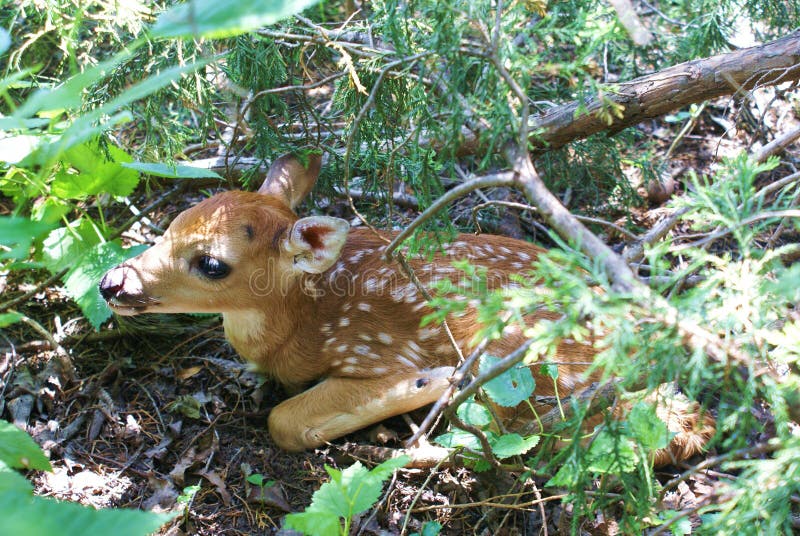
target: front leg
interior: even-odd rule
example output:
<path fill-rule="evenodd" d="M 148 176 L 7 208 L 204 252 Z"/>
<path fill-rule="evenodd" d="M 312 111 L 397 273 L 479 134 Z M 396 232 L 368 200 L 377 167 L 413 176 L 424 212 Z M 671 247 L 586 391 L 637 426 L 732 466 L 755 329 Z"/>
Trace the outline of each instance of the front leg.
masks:
<path fill-rule="evenodd" d="M 375 378 L 353 378 L 331 377 L 304 392 L 285 401 L 274 408 L 269 416 L 268 422 L 271 435 L 276 444 L 285 450 L 294 451 L 317 447 L 329 441 L 387 418 L 413 410 L 436 401 L 450 385 L 449 378 L 455 370 L 451 367 L 440 367 L 431 370 L 410 372 Z"/>

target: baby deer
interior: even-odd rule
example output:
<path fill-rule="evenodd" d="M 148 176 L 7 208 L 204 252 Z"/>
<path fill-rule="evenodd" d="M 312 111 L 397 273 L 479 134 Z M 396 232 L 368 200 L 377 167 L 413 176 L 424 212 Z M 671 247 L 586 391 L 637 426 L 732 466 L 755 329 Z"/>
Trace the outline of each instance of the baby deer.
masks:
<path fill-rule="evenodd" d="M 107 272 L 99 285 L 102 294 L 116 314 L 221 312 L 226 335 L 235 350 L 264 373 L 292 389 L 303 391 L 275 407 L 269 417 L 269 432 L 280 447 L 293 451 L 312 448 L 366 426 L 436 401 L 445 391 L 459 356 L 440 326 L 420 327 L 421 318 L 432 311 L 422 294 L 399 267 L 387 265 L 381 258 L 387 241 L 397 233 L 385 232 L 379 238 L 373 231 L 360 228 L 350 230 L 346 220 L 322 216 L 299 218 L 293 210 L 312 188 L 320 171 L 321 159 L 312 154 L 307 168 L 288 154 L 274 161 L 259 192 L 231 191 L 217 194 L 178 215 L 158 244 Z M 543 249 L 523 241 L 488 235 L 461 235 L 432 261 L 408 260 L 423 287 L 445 277 L 457 282 L 460 272 L 450 265 L 457 258 L 488 268 L 490 286 L 508 285 L 508 275 L 527 269 Z M 711 424 L 699 418 L 695 408 L 684 407 L 663 417 L 677 437 L 660 461 L 685 458 L 697 452 L 714 431 Z M 593 380 L 583 375 L 597 351 L 592 344 L 563 340 L 556 351 L 558 395 L 570 394 Z M 466 314 L 448 319 L 449 327 L 463 354 L 469 353 L 478 324 L 474 307 L 467 307 Z M 526 342 L 521 330 L 511 328 L 502 339 L 491 342 L 486 351 L 503 356 Z M 531 369 L 537 380 L 537 395 L 555 395 L 553 380 L 540 377 L 538 366 Z M 557 313 L 540 311 L 525 320 L 532 324 L 541 318 L 557 319 Z"/>

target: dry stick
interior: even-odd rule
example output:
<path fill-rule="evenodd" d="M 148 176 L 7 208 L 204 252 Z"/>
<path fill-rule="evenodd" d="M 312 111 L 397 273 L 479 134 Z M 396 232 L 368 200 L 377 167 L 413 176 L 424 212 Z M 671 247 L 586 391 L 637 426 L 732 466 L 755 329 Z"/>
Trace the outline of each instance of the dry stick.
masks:
<path fill-rule="evenodd" d="M 695 465 L 680 475 L 667 482 L 663 487 L 659 494 L 658 501 L 661 502 L 668 491 L 689 478 L 693 475 L 711 467 L 715 466 L 730 460 L 764 453 L 772 452 L 780 448 L 779 444 L 765 443 L 760 443 L 753 446 L 740 449 L 720 455 L 707 458 L 702 462 Z"/>
<path fill-rule="evenodd" d="M 578 221 L 547 188 L 536 171 L 527 151 L 510 148 L 508 152 L 509 159 L 515 172 L 515 186 L 521 189 L 531 203 L 536 206 L 547 224 L 563 238 L 573 241 L 585 255 L 600 262 L 609 278 L 615 291 L 630 293 L 637 287 L 647 288 L 637 282 L 629 266 L 602 241 Z"/>
<path fill-rule="evenodd" d="M 647 46 L 653 39 L 653 35 L 642 23 L 638 17 L 634 8 L 630 0 L 608 0 L 617 13 L 618 19 L 630 36 L 633 42 L 639 46 Z"/>
<path fill-rule="evenodd" d="M 653 244 L 665 236 L 678 222 L 682 216 L 691 210 L 687 207 L 683 207 L 661 220 L 636 242 L 627 248 L 622 255 L 624 260 L 630 264 L 639 262 L 644 256 L 644 248 Z"/>
<path fill-rule="evenodd" d="M 785 209 L 787 210 L 770 211 L 757 214 L 738 222 L 734 226 L 730 226 L 712 233 L 702 239 L 689 243 L 680 245 L 672 249 L 672 251 L 680 251 L 695 247 L 701 247 L 722 237 L 733 232 L 734 229 L 745 227 L 760 220 L 775 218 L 800 218 L 800 210 L 796 209 Z"/>
<path fill-rule="evenodd" d="M 800 126 L 796 129 L 785 133 L 775 138 L 770 142 L 759 149 L 752 154 L 752 158 L 756 160 L 759 163 L 763 163 L 768 157 L 781 152 L 798 139 L 800 139 Z"/>
<path fill-rule="evenodd" d="M 529 211 L 537 211 L 537 208 L 527 204 L 501 200 L 490 200 L 472 207 L 473 221 L 480 232 L 480 225 L 477 219 L 476 215 L 480 210 L 489 206 L 497 205 Z M 611 228 L 631 239 L 639 239 L 636 235 L 618 225 L 608 221 L 597 218 L 578 215 L 575 215 L 576 219 L 583 222 L 597 224 Z"/>
<path fill-rule="evenodd" d="M 479 177 L 468 182 L 460 184 L 447 192 L 439 198 L 400 233 L 395 238 L 386 248 L 384 255 L 385 261 L 391 261 L 394 256 L 393 252 L 401 243 L 411 236 L 416 229 L 453 201 L 477 189 L 489 187 L 510 186 L 514 185 L 514 177 L 512 172 L 503 172 L 495 174 Z"/>

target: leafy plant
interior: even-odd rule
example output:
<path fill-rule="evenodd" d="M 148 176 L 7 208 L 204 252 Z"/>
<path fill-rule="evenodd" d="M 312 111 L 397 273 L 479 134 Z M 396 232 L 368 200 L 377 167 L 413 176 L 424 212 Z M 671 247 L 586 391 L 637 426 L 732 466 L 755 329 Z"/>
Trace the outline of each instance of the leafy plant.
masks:
<path fill-rule="evenodd" d="M 401 456 L 382 463 L 371 470 L 366 469 L 358 462 L 341 471 L 325 465 L 325 469 L 331 477 L 330 481 L 324 484 L 314 493 L 311 504 L 304 512 L 287 515 L 285 519 L 286 527 L 309 535 L 320 536 L 348 535 L 353 517 L 367 511 L 379 498 L 384 482 L 398 469 L 405 466 L 409 461 L 408 456 Z"/>
<path fill-rule="evenodd" d="M 136 536 L 152 533 L 175 516 L 167 514 L 157 514 L 132 510 L 96 510 L 92 508 L 48 498 L 34 497 L 32 485 L 14 469 L 51 471 L 50 462 L 41 450 L 29 436 L 15 426 L 5 421 L 0 421 L 0 515 L 3 519 L 3 532 L 23 536 L 38 536 L 42 534 L 62 534 L 66 536 L 79 536 L 90 532 L 98 534 L 117 534 L 125 536 Z"/>

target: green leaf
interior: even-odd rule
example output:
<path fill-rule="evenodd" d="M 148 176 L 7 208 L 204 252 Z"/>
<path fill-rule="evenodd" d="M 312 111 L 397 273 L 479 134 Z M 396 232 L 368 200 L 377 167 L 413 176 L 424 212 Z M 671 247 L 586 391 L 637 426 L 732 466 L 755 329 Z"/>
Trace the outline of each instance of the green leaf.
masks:
<path fill-rule="evenodd" d="M 459 406 L 457 410 L 457 416 L 466 423 L 480 428 L 486 426 L 490 423 L 492 418 L 489 410 L 471 398 Z"/>
<path fill-rule="evenodd" d="M 51 472 L 52 468 L 49 461 L 41 449 L 33 440 L 29 435 L 12 424 L 6 421 L 0 421 L 0 460 L 12 468 L 45 470 Z"/>
<path fill-rule="evenodd" d="M 55 273 L 75 265 L 77 260 L 101 242 L 101 238 L 91 221 L 85 217 L 74 222 L 70 223 L 68 227 L 61 227 L 51 232 L 43 242 L 39 258 L 50 272 Z"/>
<path fill-rule="evenodd" d="M 535 387 L 535 381 L 529 368 L 521 364 L 509 370 L 483 385 L 484 390 L 492 401 L 504 407 L 513 407 L 528 399 L 533 394 Z M 502 359 L 487 354 L 482 357 L 479 366 L 479 372 L 483 374 Z"/>
<path fill-rule="evenodd" d="M 373 506 L 380 496 L 384 481 L 397 469 L 406 465 L 409 459 L 406 455 L 388 460 L 369 471 L 358 462 L 342 471 L 326 466 L 324 467 L 332 479 L 324 484 L 313 495 L 311 505 L 302 513 L 286 515 L 286 526 L 295 530 L 299 530 L 307 534 L 337 534 L 341 531 L 340 518 L 349 519 Z"/>
<path fill-rule="evenodd" d="M 341 523 L 339 516 L 329 512 L 317 511 L 313 511 L 309 508 L 305 512 L 289 514 L 285 516 L 285 527 L 294 530 L 302 532 L 304 534 L 315 536 L 338 536 L 342 530 Z"/>
<path fill-rule="evenodd" d="M 27 258 L 29 254 L 31 245 L 34 240 L 41 236 L 54 227 L 54 225 L 48 223 L 30 220 L 26 218 L 11 216 L 0 216 L 0 247 L 0 259 L 20 259 Z"/>
<path fill-rule="evenodd" d="M 28 480 L 17 471 L 10 468 L 0 460 L 0 497 L 2 497 L 3 493 L 10 492 L 26 494 L 33 494 L 33 486 Z"/>
<path fill-rule="evenodd" d="M 0 328 L 3 328 L 13 324 L 21 320 L 24 316 L 19 313 L 15 312 L 11 312 L 5 313 L 0 314 Z"/>
<path fill-rule="evenodd" d="M 491 445 L 496 458 L 503 459 L 523 454 L 536 446 L 539 442 L 539 436 L 531 436 L 524 438 L 515 433 L 510 433 L 499 436 Z"/>
<path fill-rule="evenodd" d="M 224 2 L 217 0 L 189 0 L 188 2 L 175 6 L 160 15 L 151 29 L 151 36 L 157 38 L 201 38 L 220 38 L 231 37 L 272 24 L 315 4 L 319 0 L 231 0 Z"/>
<path fill-rule="evenodd" d="M 439 522 L 435 521 L 428 521 L 423 524 L 421 532 L 421 536 L 437 536 L 441 533 L 442 526 Z"/>
<path fill-rule="evenodd" d="M 161 163 L 126 162 L 122 164 L 123 167 L 135 170 L 149 175 L 167 178 L 213 178 L 222 180 L 221 176 L 212 170 L 183 165 L 172 165 Z"/>
<path fill-rule="evenodd" d="M 447 432 L 435 438 L 434 441 L 440 445 L 447 448 L 453 448 L 462 447 L 477 451 L 481 451 L 481 445 L 477 438 L 471 433 L 461 430 L 452 430 L 454 431 Z"/>
<path fill-rule="evenodd" d="M 112 509 L 98 510 L 73 503 L 57 501 L 53 499 L 37 497 L 15 491 L 0 493 L 0 516 L 3 526 L 3 534 L 18 536 L 40 536 L 46 534 L 64 536 L 84 536 L 88 534 L 112 534 L 116 536 L 143 536 L 154 532 L 177 514 L 157 514 L 135 510 Z"/>
<path fill-rule="evenodd" d="M 138 246 L 124 250 L 117 242 L 107 242 L 97 245 L 77 261 L 76 265 L 64 276 L 64 283 L 67 294 L 77 302 L 83 313 L 96 330 L 112 313 L 99 291 L 98 284 L 103 275 L 112 267 L 144 251 L 148 246 Z"/>
<path fill-rule="evenodd" d="M 96 195 L 100 193 L 107 193 L 117 196 L 128 196 L 139 183 L 139 174 L 134 170 L 123 167 L 122 162 L 129 162 L 133 159 L 120 148 L 112 145 L 108 146 L 106 151 L 102 151 L 94 140 L 68 148 L 62 158 L 71 165 L 78 173 L 59 172 L 52 184 L 52 193 L 63 199 L 83 199 L 91 195 Z"/>
<path fill-rule="evenodd" d="M 586 457 L 590 462 L 586 470 L 602 474 L 608 473 L 631 472 L 635 469 L 640 459 L 630 439 L 619 433 L 615 433 L 604 427 L 593 439 Z"/>
<path fill-rule="evenodd" d="M 632 409 L 627 418 L 627 423 L 631 434 L 637 441 L 641 445 L 648 451 L 652 451 L 664 448 L 669 444 L 672 435 L 664 422 L 657 416 L 655 408 L 643 402 L 639 402 Z"/>

